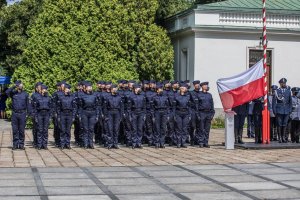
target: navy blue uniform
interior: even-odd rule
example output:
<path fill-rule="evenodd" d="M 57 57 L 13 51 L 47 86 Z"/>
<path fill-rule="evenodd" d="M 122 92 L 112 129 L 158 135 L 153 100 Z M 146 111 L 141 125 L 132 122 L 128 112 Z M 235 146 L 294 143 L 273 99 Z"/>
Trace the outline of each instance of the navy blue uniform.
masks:
<path fill-rule="evenodd" d="M 153 90 L 149 90 L 145 92 L 146 102 L 147 103 L 146 108 L 146 113 L 145 130 L 146 135 L 148 142 L 148 146 L 153 145 L 153 137 L 154 127 L 153 125 L 154 111 L 151 106 L 153 101 L 153 99 L 156 95 L 156 92 L 152 91 Z"/>
<path fill-rule="evenodd" d="M 205 145 L 203 146 L 208 146 L 209 135 L 211 126 L 211 122 L 214 116 L 215 112 L 214 108 L 214 104 L 212 96 L 210 93 L 201 91 L 199 95 L 199 104 L 198 109 L 199 107 L 200 121 L 200 128 L 201 130 L 200 139 L 199 143 Z"/>
<path fill-rule="evenodd" d="M 154 110 L 154 135 L 153 140 L 154 138 L 154 143 L 156 147 L 161 146 L 159 147 L 164 147 L 166 134 L 167 128 L 167 124 L 169 116 L 170 110 L 171 109 L 169 100 L 167 96 L 162 94 L 157 94 L 153 99 L 153 106 L 152 106 Z"/>
<path fill-rule="evenodd" d="M 83 130 L 83 136 L 82 134 L 83 140 L 83 146 L 86 148 L 91 147 L 89 148 L 94 148 L 93 144 L 93 140 L 94 128 L 96 123 L 99 118 L 101 112 L 100 107 L 97 96 L 95 93 L 85 93 L 79 97 L 79 111 L 82 122 Z"/>
<path fill-rule="evenodd" d="M 243 129 L 245 121 L 246 118 L 249 110 L 249 103 L 245 103 L 245 104 L 235 107 L 232 110 L 237 114 L 235 115 L 234 116 L 234 127 L 235 139 L 235 143 L 243 143 L 242 139 Z"/>
<path fill-rule="evenodd" d="M 77 108 L 77 112 L 75 117 L 74 128 L 74 133 L 75 143 L 80 146 L 84 145 L 83 144 L 83 139 L 82 135 L 83 131 L 83 127 L 82 123 L 81 118 L 79 115 L 80 113 L 78 112 L 79 110 L 80 97 L 85 93 L 81 91 L 77 91 L 74 95 L 75 95 L 76 104 Z"/>
<path fill-rule="evenodd" d="M 167 132 L 168 139 L 170 140 L 169 142 L 170 146 L 176 143 L 175 124 L 175 119 L 174 112 L 170 112 L 169 114 L 169 118 Z M 173 104 L 175 96 L 179 94 L 178 93 L 177 90 L 165 90 L 164 93 L 164 95 L 168 96 L 168 97 L 171 107 L 173 107 Z"/>
<path fill-rule="evenodd" d="M 120 128 L 121 118 L 123 116 L 124 112 L 124 105 L 122 97 L 118 94 L 113 95 L 112 93 L 111 95 L 107 95 L 105 99 L 104 100 L 104 114 L 106 118 L 106 120 L 108 124 L 107 146 L 109 148 L 116 147 L 117 149 L 118 145 L 118 140 Z"/>
<path fill-rule="evenodd" d="M 277 120 L 278 131 L 279 137 L 279 142 L 286 142 L 286 128 L 288 124 L 289 116 L 292 110 L 292 101 L 291 90 L 287 88 L 278 88 L 275 92 L 274 96 L 272 101 L 273 111 L 276 116 Z"/>
<path fill-rule="evenodd" d="M 264 103 L 263 98 L 260 98 L 253 101 L 253 117 L 255 132 L 255 142 L 257 143 L 261 143 L 262 141 L 262 112 L 264 109 Z"/>
<path fill-rule="evenodd" d="M 54 133 L 54 138 L 56 146 L 59 146 L 60 145 L 60 141 L 61 129 L 59 125 L 58 118 L 58 111 L 56 107 L 58 99 L 65 94 L 61 91 L 57 91 L 55 92 L 54 92 L 52 96 L 54 108 L 53 111 L 54 111 L 53 116 Z"/>
<path fill-rule="evenodd" d="M 194 90 L 190 92 L 190 95 L 192 104 L 192 108 L 191 125 L 190 135 L 191 139 L 191 144 L 200 144 L 201 132 L 200 124 L 201 126 L 200 117 L 199 104 L 199 100 L 200 90 Z"/>
<path fill-rule="evenodd" d="M 37 148 L 47 148 L 48 140 L 48 131 L 50 120 L 53 110 L 53 101 L 51 97 L 47 95 L 38 95 L 33 100 L 34 108 L 36 115 L 35 114 L 35 119 L 37 127 Z"/>
<path fill-rule="evenodd" d="M 6 92 L 7 96 L 11 97 L 12 99 L 12 122 L 13 142 L 13 149 L 18 148 L 23 149 L 24 147 L 24 143 L 25 135 L 24 135 L 26 123 L 26 117 L 29 106 L 29 95 L 25 91 L 21 91 L 19 92 L 13 87 L 14 88 L 9 88 Z"/>
<path fill-rule="evenodd" d="M 100 144 L 100 146 L 103 142 L 104 141 L 102 137 L 103 137 L 104 128 L 103 126 L 103 122 L 104 120 L 100 115 L 99 118 L 95 125 L 94 131 L 95 141 L 96 144 Z M 102 90 L 99 90 L 94 93 L 97 95 L 98 101 L 101 107 L 103 106 L 102 92 L 103 94 Z"/>
<path fill-rule="evenodd" d="M 127 104 L 129 110 L 130 110 L 132 129 L 132 142 L 131 140 L 132 146 L 133 148 L 138 147 L 140 147 L 142 143 L 143 132 L 143 128 L 145 123 L 146 107 L 146 99 L 143 93 L 139 94 L 135 94 L 133 93 L 129 96 Z"/>
<path fill-rule="evenodd" d="M 190 95 L 186 93 L 182 95 L 180 94 L 176 95 L 173 101 L 173 111 L 175 114 L 175 133 L 174 142 L 176 143 L 177 147 L 186 147 L 186 145 L 185 145 L 188 135 L 188 128 L 189 122 L 191 119 L 191 115 L 192 103 L 190 99 Z"/>
<path fill-rule="evenodd" d="M 132 128 L 130 118 L 130 111 L 127 106 L 129 97 L 132 93 L 130 90 L 126 89 L 121 91 L 120 91 L 119 95 L 120 94 L 123 100 L 124 106 L 124 114 L 125 114 L 123 118 L 122 119 L 123 128 L 124 134 L 126 141 L 126 145 L 129 146 L 133 144 L 131 144 L 132 136 Z"/>
<path fill-rule="evenodd" d="M 58 120 L 61 132 L 60 133 L 60 147 L 63 148 L 66 146 L 68 148 L 70 147 L 71 129 L 73 122 L 75 119 L 76 114 L 77 110 L 75 95 L 71 94 L 65 94 L 63 95 L 58 97 L 56 106 L 58 114 Z"/>

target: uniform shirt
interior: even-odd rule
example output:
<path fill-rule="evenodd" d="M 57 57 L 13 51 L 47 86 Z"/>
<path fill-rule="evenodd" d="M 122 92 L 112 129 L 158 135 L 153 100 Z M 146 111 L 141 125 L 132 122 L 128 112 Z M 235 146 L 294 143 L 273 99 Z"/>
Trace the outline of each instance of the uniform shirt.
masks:
<path fill-rule="evenodd" d="M 168 98 L 169 97 L 163 94 L 157 94 L 157 95 L 153 97 L 152 106 L 153 109 L 156 110 L 162 109 L 169 110 L 170 108 L 170 103 Z"/>
<path fill-rule="evenodd" d="M 99 116 L 102 112 L 102 110 L 100 108 L 99 100 L 96 94 L 92 92 L 90 93 L 83 93 L 83 94 L 79 96 L 79 113 L 82 113 L 83 110 L 96 111 L 96 116 L 99 117 Z"/>
<path fill-rule="evenodd" d="M 284 114 L 286 115 L 291 113 L 292 109 L 292 98 L 290 89 L 286 88 L 278 88 L 275 92 L 273 97 L 272 104 L 274 114 Z"/>
<path fill-rule="evenodd" d="M 45 110 L 49 111 L 51 113 L 53 111 L 54 107 L 52 98 L 48 95 L 37 95 L 36 98 L 33 99 L 34 110 L 36 111 Z"/>
<path fill-rule="evenodd" d="M 298 97 L 294 96 L 292 96 L 292 111 L 290 116 L 292 120 L 296 120 L 299 121 L 300 119 L 300 99 Z"/>
<path fill-rule="evenodd" d="M 145 93 L 146 101 L 147 104 L 146 108 L 148 111 L 152 110 L 151 104 L 152 106 L 153 99 L 156 95 L 156 92 L 152 90 L 147 90 Z"/>
<path fill-rule="evenodd" d="M 106 115 L 108 111 L 113 110 L 119 110 L 121 113 L 122 116 L 124 113 L 124 105 L 123 98 L 118 94 L 114 94 L 116 95 L 110 94 L 112 95 L 107 95 L 105 99 L 104 100 L 104 114 Z"/>
<path fill-rule="evenodd" d="M 194 90 L 189 92 L 192 104 L 192 107 L 194 111 L 199 111 L 199 104 L 200 90 Z"/>
<path fill-rule="evenodd" d="M 199 111 L 203 111 L 210 112 L 214 114 L 215 112 L 214 108 L 214 104 L 213 99 L 211 94 L 207 92 L 200 91 L 199 98 Z"/>
<path fill-rule="evenodd" d="M 19 92 L 14 88 L 8 88 L 6 92 L 7 96 L 11 97 L 12 99 L 12 110 L 15 111 L 19 111 L 24 110 L 22 111 L 27 111 L 29 107 L 29 96 L 27 92 L 23 91 Z"/>
<path fill-rule="evenodd" d="M 144 94 L 145 93 L 137 94 L 133 93 L 129 96 L 128 101 L 128 109 L 131 111 L 138 111 L 136 110 L 144 112 L 146 111 L 146 98 Z"/>
<path fill-rule="evenodd" d="M 173 101 L 173 110 L 176 111 L 174 110 L 183 111 L 188 111 L 191 115 L 191 110 L 192 104 L 190 99 L 190 95 L 189 95 L 186 93 L 182 95 L 180 94 L 176 95 Z"/>
<path fill-rule="evenodd" d="M 72 114 L 73 118 L 74 118 L 77 112 L 77 108 L 75 95 L 73 94 L 65 94 L 63 95 L 58 97 L 56 104 L 57 103 L 56 107 L 58 112 L 59 113 L 68 111 L 73 113 Z"/>

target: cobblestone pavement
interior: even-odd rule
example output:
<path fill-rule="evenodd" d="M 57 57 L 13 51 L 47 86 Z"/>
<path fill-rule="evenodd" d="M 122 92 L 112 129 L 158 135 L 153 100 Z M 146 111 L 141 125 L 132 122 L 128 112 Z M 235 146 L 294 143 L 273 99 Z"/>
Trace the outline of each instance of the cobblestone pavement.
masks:
<path fill-rule="evenodd" d="M 200 165 L 148 166 L 126 167 L 103 167 L 59 168 L 0 168 L 0 199 L 11 200 L 24 200 L 39 199 L 44 200 L 61 199 L 68 200 L 72 199 L 77 200 L 87 199 L 114 200 L 138 200 L 142 199 L 151 200 L 202 200 L 218 199 L 222 200 L 273 199 L 300 199 L 300 162 L 297 163 L 240 164 Z"/>

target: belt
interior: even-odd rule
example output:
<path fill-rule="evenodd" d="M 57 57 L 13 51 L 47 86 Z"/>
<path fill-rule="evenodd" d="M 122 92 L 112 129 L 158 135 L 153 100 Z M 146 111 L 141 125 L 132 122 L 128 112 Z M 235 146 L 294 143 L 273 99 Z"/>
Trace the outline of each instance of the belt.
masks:
<path fill-rule="evenodd" d="M 175 109 L 178 111 L 184 112 L 188 111 L 188 109 Z"/>
<path fill-rule="evenodd" d="M 115 108 L 113 109 L 108 109 L 108 111 L 120 111 L 120 109 Z"/>
<path fill-rule="evenodd" d="M 61 110 L 63 111 L 61 112 L 68 113 L 72 112 L 72 110 Z"/>
<path fill-rule="evenodd" d="M 38 109 L 38 111 L 43 112 L 47 111 L 47 112 L 51 109 Z"/>
<path fill-rule="evenodd" d="M 96 109 L 94 108 L 87 108 L 82 110 L 86 111 L 96 111 Z"/>
<path fill-rule="evenodd" d="M 202 112 L 210 112 L 212 110 L 208 109 L 202 109 L 198 111 Z"/>

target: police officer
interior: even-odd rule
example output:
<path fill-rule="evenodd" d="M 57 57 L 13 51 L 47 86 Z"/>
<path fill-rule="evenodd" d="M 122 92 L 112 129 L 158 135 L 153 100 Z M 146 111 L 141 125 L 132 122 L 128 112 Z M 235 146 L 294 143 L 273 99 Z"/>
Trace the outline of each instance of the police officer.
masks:
<path fill-rule="evenodd" d="M 37 126 L 36 122 L 35 118 L 36 120 L 36 115 L 34 107 L 34 99 L 41 95 L 41 85 L 44 83 L 40 82 L 37 82 L 35 85 L 35 92 L 31 95 L 30 100 L 30 105 L 29 103 L 30 107 L 29 112 L 32 119 L 33 126 L 32 131 L 33 139 L 33 143 L 32 143 L 34 147 L 36 147 L 37 141 Z"/>
<path fill-rule="evenodd" d="M 124 103 L 122 98 L 118 93 L 118 89 L 116 85 L 112 85 L 111 88 L 111 95 L 107 95 L 105 99 L 104 100 L 104 114 L 107 120 L 108 126 L 107 145 L 108 149 L 115 148 L 115 149 L 119 149 L 118 143 L 118 139 L 119 135 L 121 118 L 124 114 Z"/>
<path fill-rule="evenodd" d="M 169 140 L 169 146 L 175 145 L 177 141 L 175 131 L 175 119 L 174 112 L 170 112 L 169 117 L 168 126 L 168 130 L 167 128 L 168 135 L 167 133 Z M 168 96 L 170 104 L 172 107 L 173 109 L 174 105 L 173 105 L 175 97 L 178 95 L 179 83 L 178 81 L 174 80 L 175 81 L 171 81 L 171 90 L 165 90 L 165 94 Z"/>
<path fill-rule="evenodd" d="M 79 97 L 79 111 L 82 122 L 83 128 L 83 147 L 85 148 L 89 148 L 94 149 L 93 140 L 94 129 L 95 125 L 98 120 L 100 115 L 102 115 L 102 113 L 99 102 L 98 101 L 97 95 L 93 92 L 92 84 L 90 82 L 86 81 L 85 82 L 85 91 L 83 95 Z"/>
<path fill-rule="evenodd" d="M 6 91 L 7 96 L 12 98 L 12 123 L 13 141 L 13 145 L 12 150 L 18 149 L 25 150 L 24 146 L 25 134 L 24 135 L 26 123 L 26 118 L 27 112 L 29 108 L 29 97 L 28 93 L 23 90 L 23 85 L 21 81 L 16 81 L 14 86 Z"/>
<path fill-rule="evenodd" d="M 241 105 L 237 106 L 232 109 L 236 114 L 235 116 L 234 114 L 234 127 L 235 143 L 244 144 L 244 143 L 242 139 L 244 123 L 249 110 L 249 104 L 248 102 Z"/>
<path fill-rule="evenodd" d="M 202 82 L 200 85 L 202 90 L 201 91 L 199 95 L 199 107 L 200 127 L 201 131 L 200 142 L 199 147 L 204 147 L 209 148 L 210 146 L 208 145 L 210 129 L 211 127 L 211 122 L 214 116 L 215 112 L 214 108 L 214 104 L 212 96 L 208 91 L 209 91 L 209 82 Z"/>
<path fill-rule="evenodd" d="M 189 122 L 191 119 L 191 102 L 190 97 L 187 93 L 187 89 L 188 85 L 184 83 L 183 82 L 180 86 L 180 91 L 178 95 L 176 95 L 173 101 L 173 111 L 175 114 L 175 131 L 176 137 L 175 135 L 176 140 L 175 140 L 177 147 L 178 148 L 182 147 L 183 148 L 187 148 L 186 143 L 186 142 L 188 135 L 188 128 Z"/>
<path fill-rule="evenodd" d="M 64 91 L 65 82 L 61 81 L 63 82 L 59 82 L 55 85 L 57 86 L 57 91 L 53 93 L 52 97 L 53 97 L 54 112 L 52 116 L 53 116 L 54 134 L 55 145 L 58 147 L 60 146 L 60 139 L 61 131 L 58 120 L 58 112 L 56 107 L 58 99 L 62 96 L 64 95 L 63 89 Z"/>
<path fill-rule="evenodd" d="M 83 127 L 81 123 L 81 118 L 78 111 L 79 110 L 78 105 L 79 107 L 79 101 L 80 97 L 84 94 L 83 89 L 83 84 L 81 80 L 77 85 L 76 91 L 74 95 L 75 96 L 76 104 L 76 109 L 77 111 L 74 123 L 74 132 L 75 144 L 79 146 L 83 146 L 83 142 L 82 137 Z"/>
<path fill-rule="evenodd" d="M 192 105 L 192 109 L 191 124 L 190 133 L 191 141 L 191 145 L 198 144 L 199 146 L 200 142 L 201 132 L 200 126 L 200 122 L 199 104 L 200 86 L 200 82 L 199 80 L 195 80 L 194 82 L 193 80 L 194 90 L 190 92 L 190 94 Z"/>
<path fill-rule="evenodd" d="M 273 102 L 272 107 L 273 105 L 273 111 L 276 116 L 277 120 L 277 124 L 278 128 L 277 127 L 279 138 L 279 143 L 285 142 L 283 143 L 287 143 L 286 136 L 286 130 L 288 123 L 289 117 L 292 110 L 292 101 L 291 92 L 289 88 L 286 87 L 287 79 L 283 78 L 279 80 L 280 87 L 274 92 Z"/>
<path fill-rule="evenodd" d="M 145 95 L 147 104 L 146 109 L 146 114 L 145 131 L 148 142 L 148 146 L 152 146 L 153 144 L 153 124 L 154 112 L 152 107 L 151 107 L 154 96 L 156 96 L 155 87 L 156 89 L 156 83 L 154 80 L 150 80 L 149 83 L 149 90 L 146 90 Z"/>
<path fill-rule="evenodd" d="M 171 108 L 169 100 L 167 96 L 163 94 L 163 84 L 157 84 L 156 89 L 157 95 L 153 97 L 153 104 L 152 106 L 154 110 L 154 140 L 155 148 L 165 148 L 165 140 L 166 134 L 167 122 L 169 118 L 169 113 L 171 112 Z"/>
<path fill-rule="evenodd" d="M 127 104 L 128 102 L 128 108 L 130 111 L 132 130 L 132 139 L 131 144 L 132 142 L 132 148 L 142 148 L 143 128 L 145 123 L 146 115 L 146 98 L 139 84 L 134 84 L 133 88 L 134 92 L 130 95 Z"/>
<path fill-rule="evenodd" d="M 300 127 L 300 97 L 299 93 L 300 89 L 299 87 L 295 87 L 291 89 L 292 93 L 293 93 L 292 98 L 292 112 L 290 116 L 291 120 L 291 142 L 294 143 L 299 143 Z"/>
<path fill-rule="evenodd" d="M 253 118 L 255 133 L 255 143 L 262 143 L 262 113 L 264 109 L 264 98 L 262 97 L 254 100 L 253 101 Z"/>
<path fill-rule="evenodd" d="M 58 113 L 58 120 L 61 132 L 60 135 L 60 148 L 63 149 L 65 148 L 70 149 L 71 127 L 74 121 L 75 121 L 75 117 L 77 112 L 77 108 L 75 95 L 71 93 L 70 88 L 71 90 L 71 86 L 69 84 L 65 84 L 64 91 L 64 95 L 58 97 L 56 106 Z"/>
<path fill-rule="evenodd" d="M 49 149 L 47 148 L 48 140 L 48 130 L 50 122 L 51 115 L 53 114 L 53 102 L 52 98 L 48 95 L 48 87 L 44 85 L 41 85 L 41 95 L 40 95 L 33 99 L 34 108 L 36 113 L 36 118 L 35 118 L 37 126 L 37 144 L 36 146 L 38 150 L 42 149 Z"/>
<path fill-rule="evenodd" d="M 95 125 L 94 133 L 95 137 L 95 144 L 103 145 L 103 133 L 104 132 L 103 121 L 104 120 L 100 115 L 99 118 Z M 102 106 L 103 102 L 102 96 L 103 94 L 103 85 L 105 86 L 103 81 L 98 81 L 97 84 L 97 91 L 95 93 L 97 96 L 99 104 Z"/>
<path fill-rule="evenodd" d="M 271 88 L 272 91 L 271 92 L 268 96 L 268 109 L 270 113 L 270 140 L 273 141 L 277 141 L 277 134 L 278 136 L 277 130 L 277 126 L 276 117 L 273 111 L 273 105 L 272 107 L 273 101 L 273 99 L 275 92 L 278 88 L 278 86 L 276 85 L 272 85 Z"/>
<path fill-rule="evenodd" d="M 128 82 L 127 80 L 123 80 L 123 87 L 122 89 L 119 93 L 121 96 L 123 100 L 124 106 L 124 114 L 122 120 L 123 127 L 123 131 L 125 138 L 126 142 L 126 146 L 128 147 L 132 145 L 131 143 L 132 139 L 132 130 L 130 118 L 130 110 L 127 105 L 128 104 L 128 100 L 132 92 L 128 87 Z"/>

